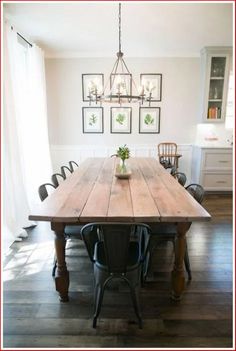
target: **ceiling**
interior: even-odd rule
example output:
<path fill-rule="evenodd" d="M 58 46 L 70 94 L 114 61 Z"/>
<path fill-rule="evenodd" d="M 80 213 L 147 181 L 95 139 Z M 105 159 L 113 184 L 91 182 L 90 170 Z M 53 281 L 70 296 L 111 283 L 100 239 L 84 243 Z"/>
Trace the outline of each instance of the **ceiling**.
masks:
<path fill-rule="evenodd" d="M 144 2 L 122 2 L 122 49 L 127 57 L 137 57 L 180 56 L 198 56 L 202 47 L 207 46 L 233 46 L 233 3 L 172 3 Z M 118 50 L 118 2 L 90 2 L 66 2 L 44 3 L 31 2 L 23 3 L 16 3 L 4 2 L 3 7 L 4 15 L 15 29 L 30 41 L 38 44 L 45 52 L 48 57 L 113 57 Z"/>

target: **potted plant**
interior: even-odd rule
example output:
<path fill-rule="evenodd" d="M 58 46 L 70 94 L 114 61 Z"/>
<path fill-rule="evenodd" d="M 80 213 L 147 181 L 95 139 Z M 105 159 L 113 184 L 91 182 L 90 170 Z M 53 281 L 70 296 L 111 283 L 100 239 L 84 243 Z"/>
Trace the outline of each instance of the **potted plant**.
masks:
<path fill-rule="evenodd" d="M 120 146 L 116 152 L 117 153 L 111 156 L 116 156 L 120 158 L 121 159 L 121 163 L 119 167 L 120 174 L 121 173 L 127 173 L 127 169 L 125 161 L 127 159 L 130 157 L 130 151 L 126 144 L 124 146 Z"/>

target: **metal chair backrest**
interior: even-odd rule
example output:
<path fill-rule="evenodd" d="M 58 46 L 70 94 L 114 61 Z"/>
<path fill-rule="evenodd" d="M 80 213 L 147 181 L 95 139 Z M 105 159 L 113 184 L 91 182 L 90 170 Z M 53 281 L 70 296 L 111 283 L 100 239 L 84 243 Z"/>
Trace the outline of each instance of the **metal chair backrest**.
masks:
<path fill-rule="evenodd" d="M 183 186 L 184 186 L 187 180 L 187 178 L 185 174 L 181 172 L 177 172 L 173 174 L 173 177 Z"/>
<path fill-rule="evenodd" d="M 51 178 L 53 185 L 57 188 L 61 182 L 65 180 L 65 178 L 62 174 L 58 173 L 54 173 L 56 174 L 53 174 Z"/>
<path fill-rule="evenodd" d="M 54 189 L 56 188 L 53 184 L 49 183 L 45 183 L 41 185 L 40 185 L 38 189 L 39 196 L 41 201 L 43 201 L 47 198 L 49 194 L 48 195 L 48 190 L 47 188 L 48 186 L 54 188 Z"/>
<path fill-rule="evenodd" d="M 205 192 L 203 187 L 201 185 L 193 183 L 193 184 L 188 185 L 185 189 L 194 197 L 197 202 L 201 204 L 204 198 L 204 196 Z"/>
<path fill-rule="evenodd" d="M 118 223 L 106 223 L 92 223 L 84 226 L 81 231 L 81 235 L 84 241 L 90 258 L 92 262 L 102 261 L 104 265 L 109 273 L 120 274 L 127 272 L 128 263 L 130 262 L 130 253 L 133 252 L 132 262 L 136 264 L 143 262 L 147 252 L 149 239 L 150 227 L 144 224 Z M 97 256 L 98 251 L 105 253 L 102 258 Z M 131 246 L 132 246 L 134 250 L 130 250 Z M 102 250 L 99 250 L 102 244 Z"/>
<path fill-rule="evenodd" d="M 174 175 L 177 171 L 176 167 L 174 165 L 171 169 L 170 173 L 173 177 Z"/>
<path fill-rule="evenodd" d="M 76 168 L 80 167 L 79 166 L 75 161 L 69 161 L 69 167 L 72 172 L 74 172 Z"/>
<path fill-rule="evenodd" d="M 71 170 L 68 166 L 62 166 L 61 169 L 61 173 L 65 180 L 70 174 L 71 176 L 72 171 Z"/>

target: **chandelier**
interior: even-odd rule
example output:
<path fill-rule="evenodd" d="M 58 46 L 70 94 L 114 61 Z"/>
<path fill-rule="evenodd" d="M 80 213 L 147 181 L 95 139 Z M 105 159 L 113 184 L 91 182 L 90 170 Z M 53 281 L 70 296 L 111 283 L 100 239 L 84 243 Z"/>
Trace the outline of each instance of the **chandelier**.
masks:
<path fill-rule="evenodd" d="M 142 105 L 144 101 L 149 102 L 149 107 L 152 99 L 152 92 L 154 88 L 151 82 L 147 82 L 139 87 L 138 89 L 126 64 L 123 57 L 124 55 L 121 49 L 121 3 L 119 3 L 119 15 L 118 19 L 119 25 L 119 50 L 117 53 L 117 58 L 107 81 L 103 89 L 98 83 L 96 79 L 89 82 L 88 87 L 88 95 L 90 106 L 92 102 L 98 103 L 99 102 L 117 103 L 121 105 L 123 103 L 131 103 L 138 102 Z M 110 90 L 106 93 L 109 83 L 110 81 Z M 134 94 L 132 93 L 133 87 L 136 93 Z"/>

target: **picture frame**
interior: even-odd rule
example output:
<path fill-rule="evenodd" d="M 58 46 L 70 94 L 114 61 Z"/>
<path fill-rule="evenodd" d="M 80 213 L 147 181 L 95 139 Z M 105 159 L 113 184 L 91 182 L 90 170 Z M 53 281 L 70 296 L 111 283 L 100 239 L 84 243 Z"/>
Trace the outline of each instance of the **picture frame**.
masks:
<path fill-rule="evenodd" d="M 139 133 L 142 134 L 159 134 L 160 132 L 160 111 L 161 111 L 160 107 L 140 107 L 139 110 Z"/>
<path fill-rule="evenodd" d="M 117 94 L 117 90 L 116 88 L 119 83 L 120 78 L 121 80 L 126 87 L 126 92 L 123 92 L 123 95 L 131 95 L 132 93 L 132 75 L 128 73 L 123 73 L 119 74 L 111 74 L 110 77 L 110 88 L 112 96 Z M 115 78 L 113 86 L 112 83 L 113 79 Z"/>
<path fill-rule="evenodd" d="M 103 112 L 103 107 L 82 107 L 82 119 L 83 129 L 83 133 L 103 133 L 104 131 Z"/>
<path fill-rule="evenodd" d="M 111 107 L 110 110 L 111 119 L 110 126 L 111 133 L 122 134 L 129 134 L 131 133 L 132 125 L 132 108 L 130 107 Z"/>
<path fill-rule="evenodd" d="M 153 73 L 148 74 L 144 73 L 146 74 L 140 74 L 140 85 L 143 87 L 144 91 L 143 89 L 144 94 L 148 97 L 150 93 L 149 87 L 151 86 L 152 92 L 152 96 L 151 101 L 154 102 L 160 102 L 162 99 L 162 74 L 157 73 L 159 74 Z"/>
<path fill-rule="evenodd" d="M 104 74 L 100 73 L 95 73 L 93 74 L 82 74 L 82 97 L 84 102 L 88 102 L 90 101 L 88 97 L 89 95 L 89 93 L 90 85 L 94 83 L 95 84 L 96 84 L 98 88 L 98 92 L 102 93 L 104 89 Z"/>

